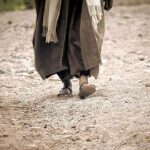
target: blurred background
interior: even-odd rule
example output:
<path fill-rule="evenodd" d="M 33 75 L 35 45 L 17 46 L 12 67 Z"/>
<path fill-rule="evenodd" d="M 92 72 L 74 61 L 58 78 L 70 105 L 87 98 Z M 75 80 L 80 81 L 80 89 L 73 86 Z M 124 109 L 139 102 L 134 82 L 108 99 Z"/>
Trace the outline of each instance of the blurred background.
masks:
<path fill-rule="evenodd" d="M 22 9 L 20 10 L 26 9 L 30 9 L 34 7 L 34 0 L 0 0 L 0 11 L 14 10 L 18 10 Z M 125 0 L 127 1 L 119 0 L 114 0 L 115 5 L 133 5 L 137 4 L 135 5 L 139 4 L 150 3 L 150 0 Z"/>
<path fill-rule="evenodd" d="M 25 9 L 30 9 L 34 7 L 34 0 L 0 0 L 0 11 L 14 10 Z"/>

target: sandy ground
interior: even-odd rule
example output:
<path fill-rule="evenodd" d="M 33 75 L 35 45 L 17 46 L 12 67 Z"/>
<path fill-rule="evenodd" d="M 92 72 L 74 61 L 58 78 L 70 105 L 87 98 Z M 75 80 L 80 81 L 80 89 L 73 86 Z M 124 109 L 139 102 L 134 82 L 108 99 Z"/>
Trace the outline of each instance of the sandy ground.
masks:
<path fill-rule="evenodd" d="M 78 82 L 75 78 L 73 81 L 74 89 L 74 97 L 69 99 L 63 98 L 57 98 L 57 94 L 62 85 L 58 78 L 54 76 L 47 80 L 43 81 L 35 70 L 34 65 L 34 55 L 31 42 L 33 32 L 35 17 L 34 11 L 0 13 L 0 18 L 0 150 L 150 150 L 150 6 L 142 5 L 144 6 L 120 7 L 115 7 L 111 12 L 106 14 L 106 35 L 102 54 L 103 64 L 101 67 L 101 72 L 98 80 L 91 79 L 91 83 L 94 83 L 97 87 L 97 92 L 90 98 L 81 101 L 77 96 L 78 92 Z"/>

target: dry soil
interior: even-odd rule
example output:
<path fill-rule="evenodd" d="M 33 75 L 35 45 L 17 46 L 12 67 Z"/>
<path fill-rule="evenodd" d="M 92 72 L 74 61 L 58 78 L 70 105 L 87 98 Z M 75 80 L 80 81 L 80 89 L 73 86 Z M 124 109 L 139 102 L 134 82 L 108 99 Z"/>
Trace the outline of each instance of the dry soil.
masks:
<path fill-rule="evenodd" d="M 57 94 L 62 85 L 57 76 L 53 76 L 47 80 L 43 81 L 35 70 L 34 65 L 34 55 L 32 47 L 32 40 L 35 18 L 35 14 L 34 10 L 26 11 L 9 12 L 0 14 L 0 150 L 150 150 L 150 5 L 142 5 L 144 6 L 120 7 L 114 7 L 112 11 L 106 14 L 106 34 L 102 54 L 103 63 L 98 80 L 90 79 L 91 83 L 94 83 L 97 87 L 97 92 L 91 97 L 82 101 L 77 97 L 78 91 L 78 79 L 73 79 L 74 91 L 74 98 L 57 98 Z"/>

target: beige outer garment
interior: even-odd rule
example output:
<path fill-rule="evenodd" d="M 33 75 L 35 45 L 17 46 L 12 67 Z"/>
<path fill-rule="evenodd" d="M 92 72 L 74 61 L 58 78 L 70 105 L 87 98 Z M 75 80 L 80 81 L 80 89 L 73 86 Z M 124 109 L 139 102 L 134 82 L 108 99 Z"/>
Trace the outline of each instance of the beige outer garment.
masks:
<path fill-rule="evenodd" d="M 56 33 L 56 29 L 58 18 L 60 13 L 61 5 L 61 0 L 46 0 L 45 4 L 45 8 L 43 22 L 43 36 L 46 37 L 46 43 L 48 43 L 52 42 L 57 43 L 58 41 L 57 35 Z"/>

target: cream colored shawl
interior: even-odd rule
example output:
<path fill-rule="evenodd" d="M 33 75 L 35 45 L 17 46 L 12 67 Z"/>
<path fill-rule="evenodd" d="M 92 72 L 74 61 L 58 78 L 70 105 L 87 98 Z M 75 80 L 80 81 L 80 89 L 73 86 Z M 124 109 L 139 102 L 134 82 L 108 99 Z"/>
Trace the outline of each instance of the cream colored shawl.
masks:
<path fill-rule="evenodd" d="M 60 12 L 61 4 L 61 0 L 46 0 L 45 4 L 45 8 L 43 22 L 43 36 L 46 37 L 46 43 L 48 43 L 52 42 L 57 43 L 58 41 L 57 35 L 56 32 L 57 23 Z"/>
<path fill-rule="evenodd" d="M 57 43 L 58 41 L 57 35 L 56 32 L 57 22 L 59 17 L 61 6 L 61 4 L 62 0 L 46 0 L 45 4 L 45 8 L 43 22 L 43 37 L 46 37 L 46 43 L 48 43 L 52 42 Z M 97 35 L 99 34 L 98 29 L 98 24 L 99 22 L 102 18 L 103 13 L 102 12 L 102 7 L 101 0 L 86 0 L 89 12 L 89 13 L 91 17 L 93 28 Z"/>

